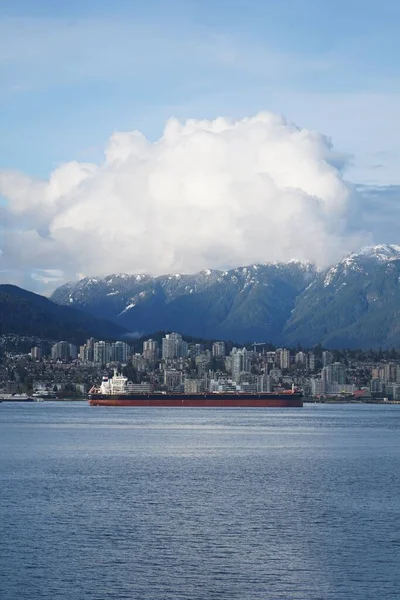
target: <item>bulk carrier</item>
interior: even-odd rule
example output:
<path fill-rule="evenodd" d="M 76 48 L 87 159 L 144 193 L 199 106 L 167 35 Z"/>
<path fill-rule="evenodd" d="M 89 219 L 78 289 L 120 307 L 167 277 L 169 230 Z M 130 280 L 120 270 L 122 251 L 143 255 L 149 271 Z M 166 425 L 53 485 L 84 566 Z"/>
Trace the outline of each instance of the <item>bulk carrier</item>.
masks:
<path fill-rule="evenodd" d="M 303 407 L 303 393 L 297 389 L 285 390 L 273 392 L 250 393 L 241 391 L 192 393 L 168 392 L 157 391 L 140 393 L 134 393 L 130 392 L 127 378 L 115 372 L 113 378 L 104 377 L 100 386 L 93 386 L 88 393 L 90 406 L 151 407 L 215 407 Z"/>

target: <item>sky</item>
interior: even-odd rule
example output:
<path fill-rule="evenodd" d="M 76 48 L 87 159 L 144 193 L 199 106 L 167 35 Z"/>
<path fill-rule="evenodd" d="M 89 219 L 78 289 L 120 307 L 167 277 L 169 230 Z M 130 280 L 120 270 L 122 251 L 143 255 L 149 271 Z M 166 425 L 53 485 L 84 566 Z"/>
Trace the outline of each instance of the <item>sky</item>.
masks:
<path fill-rule="evenodd" d="M 135 0 L 73 0 L 67 3 L 44 0 L 2 0 L 0 11 L 0 280 L 45 293 L 67 280 L 122 271 L 143 273 L 190 272 L 204 268 L 222 268 L 272 260 L 311 260 L 323 268 L 366 243 L 399 243 L 400 151 L 399 3 L 394 1 L 266 0 Z"/>

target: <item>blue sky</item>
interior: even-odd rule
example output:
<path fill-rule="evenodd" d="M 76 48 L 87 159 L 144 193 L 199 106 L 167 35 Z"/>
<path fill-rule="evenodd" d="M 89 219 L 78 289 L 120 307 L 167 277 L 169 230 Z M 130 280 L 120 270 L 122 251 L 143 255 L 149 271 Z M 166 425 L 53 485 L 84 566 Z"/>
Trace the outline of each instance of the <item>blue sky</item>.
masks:
<path fill-rule="evenodd" d="M 46 293 L 67 279 L 119 271 L 143 273 L 182 272 L 296 258 L 327 266 L 366 243 L 400 243 L 400 148 L 400 35 L 400 3 L 394 0 L 246 0 L 3 0 L 0 4 L 0 279 Z"/>
<path fill-rule="evenodd" d="M 265 109 L 281 113 L 301 127 L 316 129 L 331 137 L 337 150 L 354 155 L 348 177 L 358 183 L 398 184 L 398 170 L 400 129 L 399 38 L 400 6 L 399 2 L 288 0 L 275 1 L 209 0 L 162 1 L 158 0 L 115 1 L 91 0 L 60 2 L 37 0 L 3 0 L 0 7 L 0 168 L 20 170 L 34 176 L 46 177 L 56 166 L 68 160 L 100 160 L 106 140 L 115 131 L 140 130 L 151 139 L 157 139 L 170 116 L 184 118 L 246 117 Z"/>

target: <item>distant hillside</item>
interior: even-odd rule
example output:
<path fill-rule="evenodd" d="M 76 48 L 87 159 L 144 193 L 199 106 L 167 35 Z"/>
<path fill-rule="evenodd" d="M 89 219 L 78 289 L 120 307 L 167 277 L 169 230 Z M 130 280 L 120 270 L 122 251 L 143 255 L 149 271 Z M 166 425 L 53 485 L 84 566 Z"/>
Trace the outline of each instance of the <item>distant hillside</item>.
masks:
<path fill-rule="evenodd" d="M 14 334 L 39 337 L 43 339 L 56 340 L 65 340 L 74 343 L 81 343 L 87 338 L 92 336 L 101 339 L 115 339 L 120 338 L 127 333 L 125 329 L 114 323 L 96 318 L 80 310 L 59 305 L 41 296 L 12 285 L 0 285 L 0 335 Z"/>

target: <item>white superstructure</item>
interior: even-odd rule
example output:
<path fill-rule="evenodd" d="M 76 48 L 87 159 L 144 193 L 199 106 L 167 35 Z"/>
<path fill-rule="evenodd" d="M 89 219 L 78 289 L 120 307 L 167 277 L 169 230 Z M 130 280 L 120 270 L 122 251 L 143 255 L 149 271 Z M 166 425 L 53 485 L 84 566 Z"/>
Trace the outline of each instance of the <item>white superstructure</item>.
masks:
<path fill-rule="evenodd" d="M 100 386 L 100 393 L 106 395 L 121 394 L 125 394 L 127 386 L 128 378 L 121 374 L 118 374 L 116 369 L 114 369 L 114 374 L 112 378 L 105 376 L 102 378 L 102 382 Z"/>

